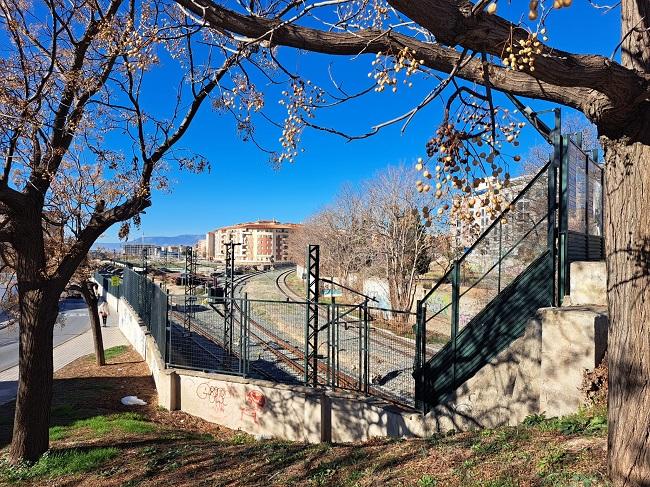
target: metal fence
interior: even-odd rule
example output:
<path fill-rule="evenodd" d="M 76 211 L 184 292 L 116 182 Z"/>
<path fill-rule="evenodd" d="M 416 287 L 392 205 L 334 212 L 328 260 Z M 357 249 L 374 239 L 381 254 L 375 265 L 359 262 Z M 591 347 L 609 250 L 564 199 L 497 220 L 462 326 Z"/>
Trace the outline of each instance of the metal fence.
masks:
<path fill-rule="evenodd" d="M 169 366 L 247 376 L 293 384 L 302 384 L 305 380 L 305 338 L 307 302 L 276 301 L 242 298 L 232 298 L 233 319 L 230 333 L 226 329 L 230 322 L 226 318 L 228 304 L 225 299 L 215 303 L 200 297 L 193 309 L 186 309 L 184 296 L 172 296 L 170 312 Z M 317 351 L 317 385 L 369 393 L 408 405 L 414 404 L 414 380 L 412 375 L 415 343 L 413 336 L 415 314 L 369 307 L 366 303 L 355 305 L 334 303 L 317 303 L 319 328 Z M 226 336 L 232 336 L 232 346 L 225 340 Z M 188 327 L 187 312 L 192 314 Z"/>
<path fill-rule="evenodd" d="M 549 173 L 553 174 L 550 162 L 533 177 L 529 178 L 520 193 L 513 199 L 507 212 L 495 221 L 457 261 L 447 273 L 428 293 L 421 303 L 426 325 L 426 344 L 433 345 L 430 351 L 435 353 L 440 346 L 444 345 L 467 326 L 476 316 L 533 263 L 540 256 L 548 251 L 549 232 L 553 231 L 549 224 L 549 209 L 547 196 L 549 189 Z M 427 359 L 432 356 L 428 351 L 423 358 Z"/>
<path fill-rule="evenodd" d="M 552 305 L 554 288 L 553 253 L 550 249 L 554 241 L 555 199 L 547 196 L 556 194 L 556 166 L 549 161 L 535 176 L 524 181 L 523 189 L 512 199 L 508 210 L 497 218 L 418 304 L 415 368 L 418 404 L 431 406 L 449 398 L 455 389 L 498 353 L 522 332 L 530 316 L 540 307 Z"/>
<path fill-rule="evenodd" d="M 570 262 L 604 260 L 604 231 L 603 224 L 604 209 L 603 186 L 603 167 L 596 162 L 597 152 L 582 150 L 582 138 L 578 135 L 570 136 L 562 136 L 562 154 L 560 166 L 560 183 L 559 254 L 558 288 L 561 299 L 569 290 Z"/>
<path fill-rule="evenodd" d="M 237 375 L 293 384 L 305 384 L 306 353 L 307 302 L 259 300 L 244 297 L 213 299 L 202 296 L 169 295 L 143 275 L 126 268 L 121 271 L 120 286 L 112 286 L 112 276 L 98 273 L 96 278 L 108 292 L 117 297 L 121 295 L 141 319 L 154 338 L 167 366 Z M 314 303 L 318 312 L 317 385 L 351 390 L 374 395 L 407 405 L 415 405 L 415 382 L 412 374 L 415 349 L 414 330 L 416 315 L 412 313 L 373 307 L 366 301 L 359 304 Z"/>
<path fill-rule="evenodd" d="M 167 361 L 168 296 L 161 288 L 146 277 L 128 268 L 122 268 L 120 273 L 110 274 L 99 272 L 95 273 L 95 279 L 106 292 L 118 298 L 123 297 L 142 321 L 155 340 L 163 359 Z M 113 284 L 116 277 L 118 285 Z"/>
<path fill-rule="evenodd" d="M 582 150 L 580 136 L 561 135 L 559 111 L 555 111 L 555 129 L 551 130 L 532 115 L 553 147 L 553 157 L 534 178 L 519 178 L 525 185 L 505 210 L 453 264 L 452 268 L 429 291 L 417 309 L 415 372 L 417 405 L 426 410 L 448 399 L 459 386 L 522 334 L 528 321 L 540 307 L 559 305 L 569 289 L 570 262 L 581 260 L 600 260 L 604 259 L 603 216 L 603 168 L 596 162 L 597 152 Z"/>

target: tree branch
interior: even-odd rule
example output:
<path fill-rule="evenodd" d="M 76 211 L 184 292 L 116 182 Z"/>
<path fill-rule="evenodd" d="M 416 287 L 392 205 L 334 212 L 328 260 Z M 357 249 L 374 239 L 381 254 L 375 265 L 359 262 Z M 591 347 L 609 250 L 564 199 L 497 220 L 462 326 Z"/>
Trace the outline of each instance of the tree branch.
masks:
<path fill-rule="evenodd" d="M 593 121 L 610 130 L 639 115 L 640 101 L 650 99 L 646 78 L 602 56 L 594 55 L 576 55 L 541 45 L 543 53 L 536 58 L 535 72 L 514 71 L 494 64 L 489 65 L 490 81 L 494 89 L 522 96 L 547 100 L 572 107 L 582 111 Z M 328 54 L 345 55 L 357 55 L 363 53 L 396 52 L 406 46 L 414 50 L 427 67 L 449 73 L 458 65 L 461 55 L 456 49 L 435 43 L 424 42 L 397 32 L 383 32 L 365 29 L 350 33 L 337 33 L 285 23 L 280 20 L 243 15 L 216 4 L 210 0 L 175 0 L 178 4 L 200 17 L 207 25 L 220 31 L 226 31 L 275 44 Z M 434 34 L 437 40 L 451 46 L 459 44 L 474 51 L 490 53 L 500 58 L 506 41 L 512 37 L 515 41 L 528 37 L 526 31 L 497 16 L 481 13 L 472 16 L 470 2 L 450 0 L 423 0 L 416 2 L 405 0 L 388 0 L 391 5 Z M 484 80 L 482 62 L 476 58 L 457 71 L 457 77 L 481 84 Z"/>

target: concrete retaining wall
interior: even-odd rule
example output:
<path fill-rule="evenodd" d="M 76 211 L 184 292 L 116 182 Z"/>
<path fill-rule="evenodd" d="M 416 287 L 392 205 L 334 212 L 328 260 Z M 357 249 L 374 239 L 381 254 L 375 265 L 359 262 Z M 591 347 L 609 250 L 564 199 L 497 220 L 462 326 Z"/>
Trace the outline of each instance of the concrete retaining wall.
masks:
<path fill-rule="evenodd" d="M 261 437 L 275 437 L 295 441 L 312 442 L 327 441 L 340 442 L 361 441 L 376 437 L 426 436 L 439 432 L 518 424 L 529 414 L 545 411 L 549 415 L 565 414 L 575 411 L 581 400 L 578 382 L 584 370 L 597 364 L 605 348 L 606 318 L 602 311 L 584 307 L 541 310 L 529 324 L 524 335 L 496 357 L 456 391 L 454 399 L 425 415 L 395 407 L 377 399 L 354 394 L 329 391 L 225 375 L 166 368 L 154 340 L 125 300 L 116 300 L 109 295 L 108 303 L 119 315 L 119 329 L 147 362 L 157 388 L 159 405 L 171 410 L 178 409 L 206 420 Z"/>

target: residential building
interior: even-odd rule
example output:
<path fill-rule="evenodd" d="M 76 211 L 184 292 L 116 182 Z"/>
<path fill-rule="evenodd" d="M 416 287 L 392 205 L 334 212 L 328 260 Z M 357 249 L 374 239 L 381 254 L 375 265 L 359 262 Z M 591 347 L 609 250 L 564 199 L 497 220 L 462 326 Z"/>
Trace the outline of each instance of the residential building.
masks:
<path fill-rule="evenodd" d="M 171 259 L 180 259 L 185 255 L 187 246 L 183 245 L 179 245 L 163 246 L 154 244 L 138 243 L 127 243 L 123 245 L 123 255 L 131 257 L 142 257 L 144 251 L 146 252 L 147 258 L 150 259 L 162 259 L 166 260 Z"/>
<path fill-rule="evenodd" d="M 225 260 L 226 246 L 229 242 L 235 243 L 234 251 L 235 261 L 239 263 L 248 263 L 252 264 L 274 262 L 285 262 L 289 260 L 288 253 L 288 236 L 299 225 L 290 223 L 282 223 L 275 220 L 260 220 L 255 222 L 247 222 L 217 229 L 206 234 L 206 246 L 205 255 L 212 260 Z"/>
<path fill-rule="evenodd" d="M 503 210 L 510 206 L 510 210 L 501 224 L 497 224 L 472 251 L 465 260 L 478 275 L 487 272 L 497 280 L 499 258 L 505 259 L 501 267 L 508 267 L 509 274 L 522 271 L 513 267 L 519 265 L 527 265 L 528 259 L 523 257 L 528 256 L 532 259 L 539 255 L 540 251 L 547 243 L 547 195 L 548 187 L 546 178 L 541 178 L 521 197 L 515 203 L 511 203 L 517 196 L 532 180 L 533 175 L 524 175 L 512 179 L 510 187 L 500 190 L 504 199 Z M 455 241 L 455 246 L 460 252 L 472 246 L 479 236 L 488 230 L 495 220 L 478 203 L 472 208 L 476 215 L 472 222 L 458 221 L 451 224 L 451 233 Z M 478 194 L 488 189 L 484 186 L 478 188 Z M 462 197 L 462 204 L 467 204 L 468 197 Z"/>

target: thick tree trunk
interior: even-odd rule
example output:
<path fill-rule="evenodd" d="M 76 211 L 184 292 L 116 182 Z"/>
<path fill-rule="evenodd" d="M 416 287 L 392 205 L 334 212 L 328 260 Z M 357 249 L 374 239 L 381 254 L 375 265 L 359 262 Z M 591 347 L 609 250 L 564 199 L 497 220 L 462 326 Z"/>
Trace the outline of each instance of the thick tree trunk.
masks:
<path fill-rule="evenodd" d="M 650 146 L 638 143 L 628 144 L 620 140 L 609 140 L 603 136 L 602 141 L 606 160 L 605 187 L 605 222 L 608 302 L 610 323 L 608 351 L 609 369 L 609 429 L 608 448 L 610 476 L 616 487 L 637 487 L 650 485 Z"/>
<path fill-rule="evenodd" d="M 23 460 L 35 461 L 49 448 L 49 424 L 53 377 L 53 328 L 58 312 L 58 294 L 46 288 L 26 290 L 20 294 L 19 379 L 12 442 L 10 452 L 10 462 L 17 463 Z"/>
<path fill-rule="evenodd" d="M 93 287 L 93 283 L 86 281 L 81 284 L 80 289 L 88 310 L 93 338 L 94 349 L 95 351 L 96 363 L 98 366 L 102 366 L 106 364 L 105 359 L 103 341 L 100 320 L 98 312 L 98 297 Z"/>

